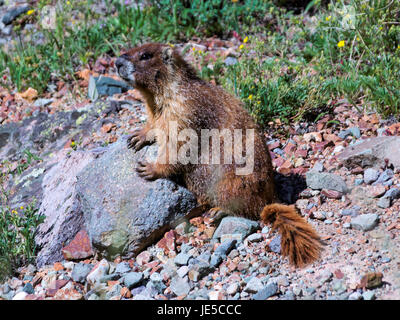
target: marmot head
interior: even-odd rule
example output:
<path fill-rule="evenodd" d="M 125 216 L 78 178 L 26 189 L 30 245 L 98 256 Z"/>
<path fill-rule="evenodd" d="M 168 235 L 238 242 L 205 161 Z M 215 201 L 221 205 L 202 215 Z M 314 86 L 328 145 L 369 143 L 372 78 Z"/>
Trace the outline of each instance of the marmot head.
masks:
<path fill-rule="evenodd" d="M 150 92 L 156 94 L 172 83 L 176 82 L 180 82 L 185 78 L 195 78 L 197 77 L 195 72 L 180 55 L 180 54 L 169 45 L 154 43 L 148 43 L 130 50 L 118 58 L 115 62 L 119 76 L 136 88 L 140 90 L 145 90 Z"/>

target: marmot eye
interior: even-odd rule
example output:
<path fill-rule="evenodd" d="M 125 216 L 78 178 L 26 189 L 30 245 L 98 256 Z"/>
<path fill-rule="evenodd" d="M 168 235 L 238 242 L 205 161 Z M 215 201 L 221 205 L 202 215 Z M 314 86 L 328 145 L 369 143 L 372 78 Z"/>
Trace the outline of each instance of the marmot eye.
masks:
<path fill-rule="evenodd" d="M 152 54 L 148 53 L 144 53 L 140 56 L 140 60 L 147 60 L 151 58 L 152 58 Z"/>

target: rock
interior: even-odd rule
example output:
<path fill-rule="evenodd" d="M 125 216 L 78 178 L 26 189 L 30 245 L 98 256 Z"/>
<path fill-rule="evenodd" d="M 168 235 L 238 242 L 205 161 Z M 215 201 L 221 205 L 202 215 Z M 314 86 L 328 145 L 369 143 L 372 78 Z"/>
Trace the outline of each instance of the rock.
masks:
<path fill-rule="evenodd" d="M 23 288 L 23 291 L 29 294 L 34 294 L 34 289 L 31 283 L 29 283 L 29 282 L 25 284 Z"/>
<path fill-rule="evenodd" d="M 137 263 L 141 266 L 151 261 L 152 255 L 147 251 L 142 251 L 141 253 L 137 255 L 136 260 Z"/>
<path fill-rule="evenodd" d="M 189 260 L 192 257 L 188 254 L 184 253 L 180 253 L 175 257 L 174 261 L 176 265 L 180 266 L 187 265 Z"/>
<path fill-rule="evenodd" d="M 180 267 L 177 271 L 177 274 L 182 278 L 188 274 L 189 268 L 188 266 L 184 266 Z"/>
<path fill-rule="evenodd" d="M 363 176 L 364 181 L 366 184 L 370 184 L 376 181 L 379 177 L 379 171 L 373 168 L 369 168 L 364 171 L 364 178 Z"/>
<path fill-rule="evenodd" d="M 269 244 L 269 247 L 272 252 L 277 253 L 279 254 L 281 251 L 281 236 L 279 235 L 275 237 L 274 237 Z"/>
<path fill-rule="evenodd" d="M 394 177 L 394 173 L 393 170 L 389 169 L 387 169 L 381 173 L 376 183 L 381 183 L 381 184 L 386 182 Z"/>
<path fill-rule="evenodd" d="M 237 241 L 236 239 L 231 239 L 233 240 L 227 240 L 223 242 L 218 246 L 214 252 L 214 254 L 216 254 L 220 256 L 225 259 L 225 258 L 236 245 Z"/>
<path fill-rule="evenodd" d="M 322 195 L 330 199 L 341 199 L 343 193 L 338 191 L 332 190 L 330 190 L 322 189 L 321 194 Z"/>
<path fill-rule="evenodd" d="M 381 286 L 383 283 L 382 278 L 383 280 L 383 274 L 379 272 L 372 272 L 364 275 L 361 279 L 360 283 L 360 287 L 370 289 L 376 288 Z"/>
<path fill-rule="evenodd" d="M 66 246 L 62 250 L 63 257 L 67 260 L 78 260 L 85 259 L 91 257 L 93 253 L 89 237 L 85 230 L 80 230 L 76 235 L 72 241 Z"/>
<path fill-rule="evenodd" d="M 193 260 L 195 260 L 194 264 L 189 265 L 189 270 L 188 275 L 189 279 L 195 282 L 199 281 L 202 278 L 215 270 L 215 268 L 209 263 L 195 259 Z"/>
<path fill-rule="evenodd" d="M 102 259 L 91 271 L 87 276 L 86 281 L 92 286 L 100 281 L 102 277 L 106 276 L 110 268 L 110 266 L 107 260 L 106 259 Z"/>
<path fill-rule="evenodd" d="M 57 300 L 81 300 L 84 298 L 82 294 L 73 288 L 69 288 L 66 287 L 59 289 L 54 296 L 54 299 Z"/>
<path fill-rule="evenodd" d="M 128 272 L 130 273 L 126 273 L 123 278 L 123 282 L 127 288 L 131 289 L 134 287 L 139 285 L 143 279 L 144 278 L 143 273 L 139 272 Z"/>
<path fill-rule="evenodd" d="M 274 295 L 278 293 L 278 287 L 276 283 L 272 282 L 257 292 L 253 297 L 254 300 L 265 300 Z"/>
<path fill-rule="evenodd" d="M 338 135 L 341 139 L 346 139 L 347 136 L 351 135 L 358 139 L 361 135 L 360 129 L 357 127 L 352 127 L 346 130 L 340 131 Z"/>
<path fill-rule="evenodd" d="M 243 235 L 239 233 L 234 233 L 236 234 L 222 234 L 220 238 L 221 243 L 231 240 L 235 240 L 240 243 L 243 239 Z"/>
<path fill-rule="evenodd" d="M 176 277 L 173 277 L 170 284 L 170 288 L 173 293 L 177 296 L 187 295 L 188 294 L 190 290 L 190 286 L 187 280 L 187 278 L 182 278 L 178 276 L 174 276 Z"/>
<path fill-rule="evenodd" d="M 334 279 L 332 282 L 332 287 L 335 292 L 336 290 L 336 294 L 340 295 L 346 291 L 346 285 L 344 281 L 345 280 Z"/>
<path fill-rule="evenodd" d="M 18 293 L 11 299 L 14 300 L 25 300 L 25 299 L 28 294 L 27 292 L 23 291 L 22 291 Z"/>
<path fill-rule="evenodd" d="M 72 279 L 76 282 L 84 283 L 86 280 L 87 275 L 89 274 L 93 267 L 93 265 L 91 264 L 79 263 L 74 266 L 74 267 L 71 274 Z"/>
<path fill-rule="evenodd" d="M 150 275 L 150 281 L 147 285 L 147 289 L 148 288 L 156 292 L 156 294 L 162 293 L 165 289 L 166 287 L 164 283 L 163 284 L 163 279 L 159 272 L 155 272 L 154 273 Z"/>
<path fill-rule="evenodd" d="M 255 233 L 251 234 L 251 235 L 247 237 L 247 240 L 250 242 L 259 242 L 263 240 L 263 236 L 259 233 Z"/>
<path fill-rule="evenodd" d="M 119 256 L 123 258 L 129 258 L 138 253 L 157 239 L 162 237 L 167 229 L 175 226 L 197 205 L 195 197 L 186 189 L 169 180 L 161 179 L 151 182 L 146 181 L 138 176 L 135 170 L 135 166 L 138 161 L 146 158 L 150 161 L 154 160 L 157 149 L 156 145 L 144 148 L 136 153 L 127 148 L 126 136 L 110 146 L 104 154 L 86 166 L 78 176 L 77 188 L 85 219 L 85 225 L 94 248 L 108 259 L 113 259 Z"/>
<path fill-rule="evenodd" d="M 226 290 L 226 293 L 230 295 L 234 295 L 238 292 L 239 288 L 239 287 L 238 283 L 234 283 L 230 284 Z"/>
<path fill-rule="evenodd" d="M 43 178 L 43 198 L 38 213 L 46 217 L 43 223 L 39 225 L 35 238 L 35 240 L 40 249 L 37 259 L 37 266 L 41 266 L 63 260 L 62 248 L 64 243 L 69 243 L 82 228 L 84 221 L 80 202 L 77 198 L 76 188 L 76 175 L 90 162 L 95 158 L 95 154 L 90 152 L 84 152 L 76 151 L 69 156 L 62 157 L 54 166 L 49 169 Z"/>
<path fill-rule="evenodd" d="M 346 184 L 340 176 L 331 173 L 319 172 L 311 170 L 306 173 L 306 179 L 307 187 L 320 190 L 325 189 L 332 190 L 344 193 L 348 193 L 348 189 Z"/>
<path fill-rule="evenodd" d="M 358 216 L 351 219 L 351 227 L 354 229 L 365 231 L 369 231 L 376 227 L 379 221 L 379 218 L 377 214 L 363 214 Z"/>
<path fill-rule="evenodd" d="M 42 107 L 46 106 L 50 104 L 55 100 L 53 99 L 37 99 L 34 103 L 33 105 L 36 107 Z"/>
<path fill-rule="evenodd" d="M 250 279 L 250 280 L 247 284 L 244 289 L 245 292 L 252 293 L 256 293 L 261 290 L 262 290 L 264 286 L 263 285 L 262 281 L 258 278 L 254 276 L 254 277 Z"/>
<path fill-rule="evenodd" d="M 127 273 L 131 271 L 131 268 L 128 262 L 122 262 L 120 263 L 116 266 L 115 273 L 120 274 L 122 274 Z"/>
<path fill-rule="evenodd" d="M 371 197 L 376 198 L 380 197 L 381 196 L 386 193 L 386 189 L 382 184 L 378 184 L 376 185 L 368 186 L 367 190 Z"/>
<path fill-rule="evenodd" d="M 360 293 L 356 291 L 357 292 L 354 292 L 350 294 L 348 299 L 351 300 L 361 300 L 362 298 L 362 297 L 361 293 Z"/>
<path fill-rule="evenodd" d="M 218 227 L 213 236 L 213 238 L 221 238 L 222 235 L 227 234 L 241 234 L 243 239 L 244 238 L 255 231 L 260 227 L 257 222 L 253 221 L 240 217 L 224 217 Z"/>
<path fill-rule="evenodd" d="M 381 208 L 385 209 L 390 207 L 391 205 L 391 200 L 392 199 L 383 197 L 378 200 L 377 205 L 380 209 Z"/>
<path fill-rule="evenodd" d="M 389 198 L 390 200 L 394 200 L 400 198 L 400 188 L 393 187 L 386 192 L 383 197 L 385 198 Z"/>
<path fill-rule="evenodd" d="M 210 264 L 212 267 L 217 267 L 221 264 L 223 260 L 222 256 L 217 254 L 213 254 L 211 257 Z"/>
<path fill-rule="evenodd" d="M 374 300 L 375 298 L 375 292 L 370 290 L 365 291 L 362 295 L 363 299 L 366 300 Z"/>
<path fill-rule="evenodd" d="M 111 96 L 117 93 L 122 93 L 127 91 L 132 88 L 124 82 L 116 80 L 112 78 L 103 76 L 102 75 L 98 77 L 91 76 L 89 80 L 88 92 L 88 96 L 92 101 L 97 100 L 98 97 L 104 95 Z"/>
<path fill-rule="evenodd" d="M 51 272 L 44 276 L 41 282 L 41 284 L 42 288 L 46 289 L 51 288 L 49 289 L 53 289 L 53 287 L 56 282 L 57 276 L 56 272 Z M 89 269 L 88 273 L 90 271 Z"/>
<path fill-rule="evenodd" d="M 22 14 L 23 14 L 30 10 L 32 8 L 28 5 L 24 5 L 22 6 L 14 7 L 6 12 L 2 19 L 2 23 L 5 25 L 11 24 L 16 18 Z"/>
<path fill-rule="evenodd" d="M 400 167 L 400 137 L 396 136 L 384 136 L 380 137 L 376 137 L 367 139 L 356 144 L 351 145 L 344 150 L 337 158 L 347 167 L 352 168 L 357 166 L 366 167 L 373 167 L 378 168 L 385 165 L 385 159 L 386 159 L 396 167 Z"/>

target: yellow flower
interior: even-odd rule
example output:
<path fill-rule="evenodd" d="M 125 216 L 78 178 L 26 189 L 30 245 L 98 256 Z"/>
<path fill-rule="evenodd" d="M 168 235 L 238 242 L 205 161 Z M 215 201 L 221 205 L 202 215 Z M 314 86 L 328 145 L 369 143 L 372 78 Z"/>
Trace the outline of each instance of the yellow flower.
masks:
<path fill-rule="evenodd" d="M 24 210 L 24 207 L 22 206 L 19 208 L 22 210 Z"/>
<path fill-rule="evenodd" d="M 380 28 L 379 26 L 379 30 L 383 30 L 383 29 L 382 25 Z"/>
<path fill-rule="evenodd" d="M 331 20 L 331 16 L 327 16 L 325 19 L 326 21 L 330 21 Z"/>
<path fill-rule="evenodd" d="M 339 41 L 337 45 L 339 48 L 344 47 L 345 43 L 345 41 L 343 40 L 341 41 Z"/>
<path fill-rule="evenodd" d="M 247 36 L 246 36 L 243 41 L 243 43 L 247 43 L 249 39 Z"/>
<path fill-rule="evenodd" d="M 32 9 L 28 11 L 27 10 L 27 15 L 32 15 L 34 12 L 34 10 Z"/>
<path fill-rule="evenodd" d="M 358 37 L 355 39 L 358 41 L 360 41 L 360 38 Z"/>
<path fill-rule="evenodd" d="M 239 47 L 240 51 L 241 50 L 245 47 L 244 46 L 242 43 Z"/>
<path fill-rule="evenodd" d="M 72 147 L 76 146 L 76 144 L 73 140 L 70 144 L 71 148 Z"/>
<path fill-rule="evenodd" d="M 67 5 L 71 5 L 70 1 L 67 1 L 66 3 Z"/>
<path fill-rule="evenodd" d="M 248 98 L 250 100 L 254 99 L 253 98 L 253 95 L 251 93 Z"/>
<path fill-rule="evenodd" d="M 11 213 L 13 214 L 17 214 L 17 211 L 16 210 L 12 210 Z"/>

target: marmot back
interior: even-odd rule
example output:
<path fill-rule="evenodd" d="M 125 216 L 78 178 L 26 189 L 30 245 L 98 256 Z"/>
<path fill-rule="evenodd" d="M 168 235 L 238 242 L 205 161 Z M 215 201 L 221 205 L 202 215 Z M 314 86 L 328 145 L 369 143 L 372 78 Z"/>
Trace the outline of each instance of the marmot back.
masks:
<path fill-rule="evenodd" d="M 158 158 L 155 163 L 141 162 L 137 169 L 139 176 L 151 180 L 179 175 L 183 178 L 189 190 L 195 194 L 199 203 L 230 214 L 243 216 L 252 219 L 259 219 L 260 215 L 265 223 L 270 223 L 281 232 L 282 253 L 289 256 L 290 262 L 297 266 L 302 266 L 311 262 L 319 257 L 321 246 L 320 239 L 312 228 L 296 211 L 294 207 L 278 204 L 273 177 L 273 169 L 269 152 L 265 139 L 257 125 L 239 100 L 221 88 L 199 78 L 194 70 L 180 55 L 177 51 L 167 45 L 151 43 L 130 50 L 115 61 L 120 76 L 140 91 L 144 98 L 148 115 L 148 121 L 144 127 L 135 130 L 129 139 L 128 146 L 138 150 L 144 146 L 156 141 L 159 146 Z"/>

